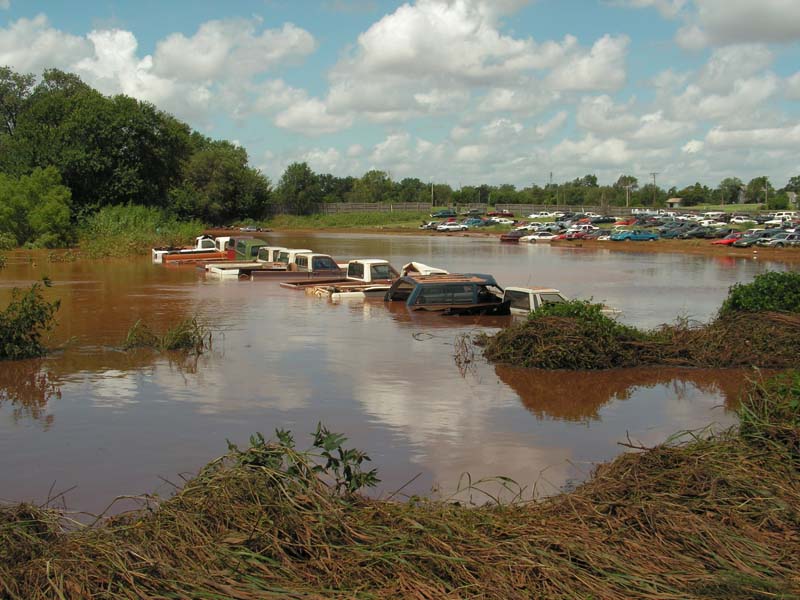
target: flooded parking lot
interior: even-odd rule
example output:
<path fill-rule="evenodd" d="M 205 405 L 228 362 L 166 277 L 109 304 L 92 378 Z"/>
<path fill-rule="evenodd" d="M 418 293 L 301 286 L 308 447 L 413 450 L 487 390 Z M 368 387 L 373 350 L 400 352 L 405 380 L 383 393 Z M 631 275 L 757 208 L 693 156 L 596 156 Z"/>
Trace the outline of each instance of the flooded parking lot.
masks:
<path fill-rule="evenodd" d="M 536 372 L 478 363 L 463 375 L 453 360 L 453 341 L 462 333 L 493 330 L 509 322 L 505 319 L 410 314 L 403 306 L 376 301 L 335 304 L 265 282 L 220 281 L 207 278 L 193 267 L 156 267 L 147 259 L 50 263 L 46 254 L 13 256 L 0 275 L 0 305 L 12 289 L 47 274 L 56 284 L 47 293 L 62 300 L 54 342 L 64 347 L 44 360 L 0 363 L 0 499 L 43 501 L 64 490 L 68 508 L 99 512 L 117 495 L 151 492 L 169 494 L 174 483 L 226 450 L 226 439 L 242 444 L 257 430 L 269 435 L 277 426 L 293 430 L 300 446 L 319 421 L 348 435 L 351 445 L 368 451 L 383 481 L 375 493 L 387 496 L 413 479 L 402 492 L 452 494 L 470 473 L 472 481 L 500 474 L 545 494 L 585 478 L 594 464 L 626 450 L 617 442 L 658 443 L 677 431 L 733 423 L 731 408 L 747 374 L 741 372 L 655 369 L 596 373 Z M 499 244 L 495 239 L 357 234 L 269 235 L 279 245 L 312 248 L 338 258 L 385 257 L 397 266 L 414 259 L 455 272 L 492 273 L 501 285 L 550 285 L 573 297 L 591 297 L 622 310 L 623 321 L 648 328 L 681 316 L 705 320 L 712 316 L 732 283 L 750 281 L 758 272 L 785 267 L 752 259 L 649 253 L 618 253 L 581 248 Z M 128 328 L 140 318 L 159 330 L 195 313 L 214 329 L 213 349 L 197 359 L 118 350 Z"/>

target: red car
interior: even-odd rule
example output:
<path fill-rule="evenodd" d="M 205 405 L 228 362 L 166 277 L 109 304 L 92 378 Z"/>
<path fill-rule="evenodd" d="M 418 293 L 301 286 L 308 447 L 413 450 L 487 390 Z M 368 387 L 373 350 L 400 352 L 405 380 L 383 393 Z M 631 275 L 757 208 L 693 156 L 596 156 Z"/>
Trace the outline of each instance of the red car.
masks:
<path fill-rule="evenodd" d="M 572 232 L 566 233 L 564 239 L 568 240 L 572 240 L 587 239 L 587 232 L 581 231 L 576 232 Z"/>
<path fill-rule="evenodd" d="M 506 217 L 513 218 L 514 214 L 510 211 L 506 210 L 501 210 L 503 211 L 494 211 L 486 213 L 486 216 L 489 217 L 497 216 L 498 217 Z"/>
<path fill-rule="evenodd" d="M 723 238 L 714 240 L 710 243 L 713 245 L 722 245 L 729 246 L 733 244 L 737 240 L 741 238 L 744 234 L 740 232 L 735 232 L 730 234 Z"/>
<path fill-rule="evenodd" d="M 621 219 L 614 223 L 614 225 L 622 225 L 626 226 L 633 225 L 637 222 L 636 218 L 632 217 L 632 218 Z"/>

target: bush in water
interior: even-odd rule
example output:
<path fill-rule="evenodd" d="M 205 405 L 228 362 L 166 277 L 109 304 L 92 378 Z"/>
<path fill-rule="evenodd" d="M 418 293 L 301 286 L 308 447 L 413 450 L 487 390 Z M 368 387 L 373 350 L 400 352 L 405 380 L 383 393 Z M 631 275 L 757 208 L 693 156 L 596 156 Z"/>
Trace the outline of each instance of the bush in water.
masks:
<path fill-rule="evenodd" d="M 29 290 L 23 292 L 15 287 L 12 291 L 12 298 L 10 304 L 0 314 L 0 360 L 16 360 L 41 356 L 45 354 L 47 350 L 42 341 L 43 335 L 51 330 L 55 323 L 54 316 L 60 305 L 59 299 L 49 303 L 42 295 L 42 286 L 51 287 L 51 282 L 46 278 L 40 283 L 34 283 Z"/>

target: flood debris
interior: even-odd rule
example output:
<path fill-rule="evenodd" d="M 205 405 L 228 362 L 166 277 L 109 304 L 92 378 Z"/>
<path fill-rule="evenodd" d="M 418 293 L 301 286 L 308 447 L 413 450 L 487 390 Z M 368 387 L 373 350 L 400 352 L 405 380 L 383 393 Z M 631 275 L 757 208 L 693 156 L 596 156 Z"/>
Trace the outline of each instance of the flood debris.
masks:
<path fill-rule="evenodd" d="M 346 484 L 346 473 L 365 475 L 335 434 L 324 433 L 314 456 L 296 450 L 289 434 L 281 431 L 276 443 L 254 438 L 249 449 L 232 448 L 228 455 L 211 463 L 171 498 L 156 505 L 77 530 L 62 525 L 58 513 L 24 504 L 0 508 L 0 595 L 3 599 L 172 597 L 291 598 L 662 598 L 790 598 L 800 594 L 796 559 L 800 552 L 800 456 L 798 445 L 800 373 L 794 371 L 776 380 L 757 384 L 742 401 L 741 428 L 705 437 L 694 435 L 656 447 L 628 453 L 598 468 L 591 479 L 572 491 L 540 501 L 473 506 L 414 497 L 405 502 L 365 498 Z M 318 452 L 327 446 L 329 458 L 341 459 L 336 474 Z"/>
<path fill-rule="evenodd" d="M 550 369 L 600 369 L 656 365 L 719 368 L 734 367 L 790 368 L 800 364 L 797 350 L 800 346 L 800 316 L 797 291 L 800 287 L 800 273 L 768 273 L 757 276 L 752 284 L 733 286 L 719 314 L 708 324 L 684 319 L 647 331 L 624 325 L 604 315 L 601 306 L 584 301 L 574 301 L 546 306 L 530 315 L 526 321 L 509 327 L 492 336 L 481 336 L 475 341 L 484 347 L 484 357 L 493 362 L 517 366 Z"/>

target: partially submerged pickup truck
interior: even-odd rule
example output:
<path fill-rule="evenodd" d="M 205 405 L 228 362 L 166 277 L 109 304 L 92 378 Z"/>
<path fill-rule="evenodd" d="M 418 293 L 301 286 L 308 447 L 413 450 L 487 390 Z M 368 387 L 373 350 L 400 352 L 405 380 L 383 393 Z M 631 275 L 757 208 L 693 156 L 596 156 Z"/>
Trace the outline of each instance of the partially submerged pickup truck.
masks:
<path fill-rule="evenodd" d="M 558 289 L 541 287 L 532 288 L 522 287 L 506 287 L 503 293 L 503 301 L 509 301 L 510 311 L 512 315 L 521 316 L 525 316 L 539 309 L 546 304 L 552 304 L 570 301 Z M 607 306 L 603 306 L 601 312 L 607 316 L 613 317 L 620 314 L 620 310 Z"/>
<path fill-rule="evenodd" d="M 329 297 L 334 300 L 352 297 L 382 296 L 391 284 L 400 275 L 385 259 L 355 259 L 339 266 L 343 269 L 341 276 L 318 281 L 285 281 L 280 283 L 282 287 L 298 290 L 304 290 L 308 293 L 316 295 Z"/>

